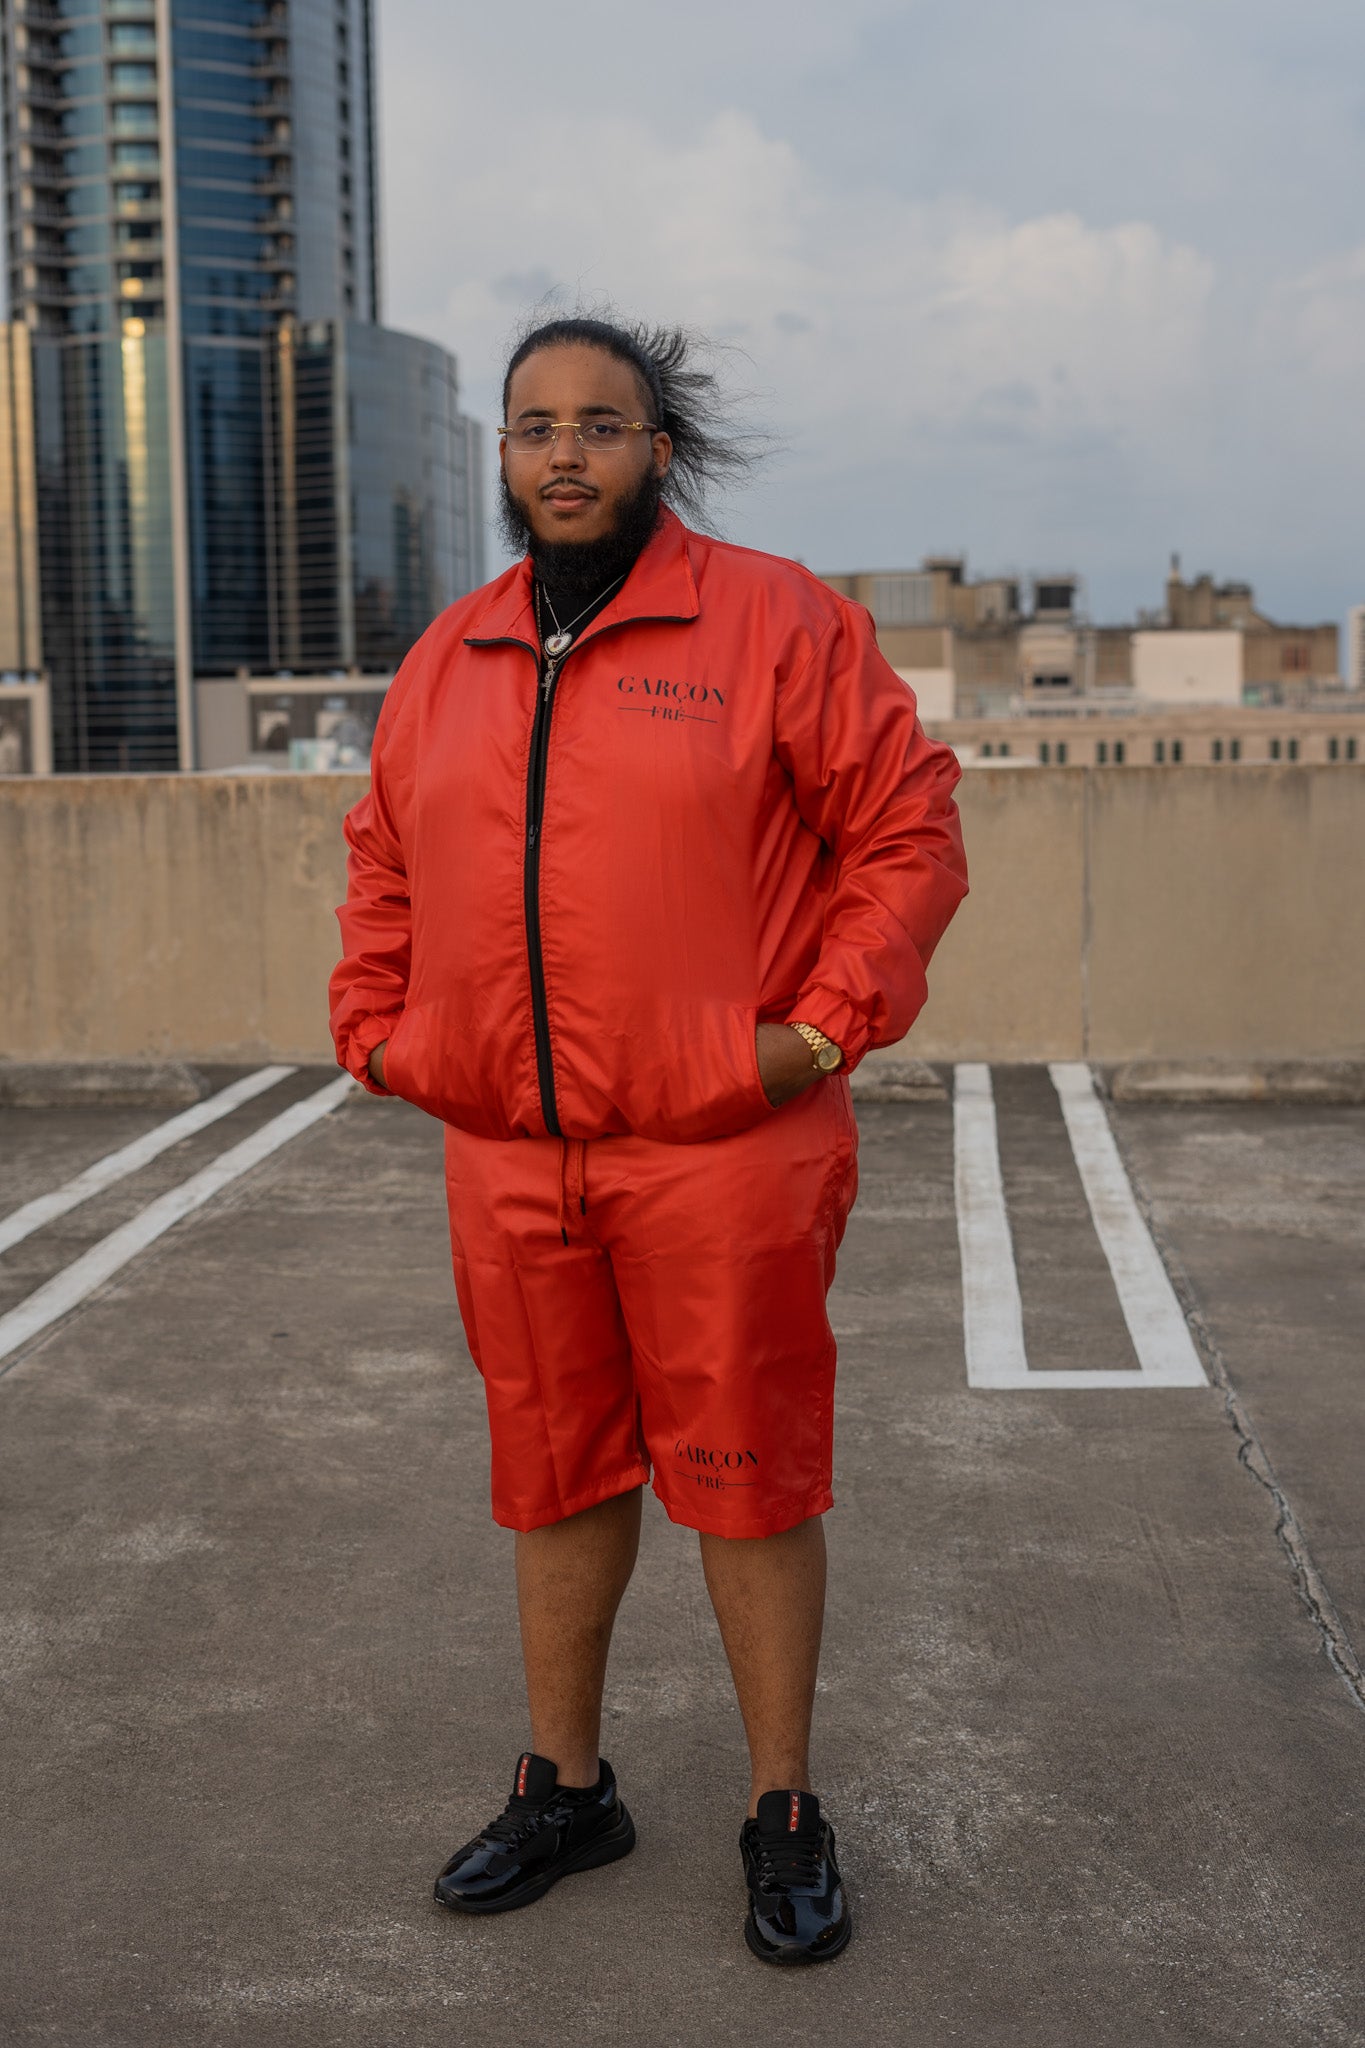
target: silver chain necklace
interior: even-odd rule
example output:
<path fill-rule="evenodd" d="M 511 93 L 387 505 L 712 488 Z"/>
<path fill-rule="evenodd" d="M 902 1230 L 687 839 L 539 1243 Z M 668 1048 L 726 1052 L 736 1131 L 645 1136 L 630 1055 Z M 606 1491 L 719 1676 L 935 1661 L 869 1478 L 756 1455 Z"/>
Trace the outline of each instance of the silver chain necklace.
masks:
<path fill-rule="evenodd" d="M 538 632 L 541 628 L 539 605 L 542 593 L 556 629 L 554 633 L 543 638 L 543 646 L 546 656 L 556 660 L 570 647 L 573 627 L 618 585 L 624 581 L 627 572 L 622 572 L 606 589 L 591 600 L 567 627 L 560 626 L 547 590 L 538 582 L 534 590 Z"/>

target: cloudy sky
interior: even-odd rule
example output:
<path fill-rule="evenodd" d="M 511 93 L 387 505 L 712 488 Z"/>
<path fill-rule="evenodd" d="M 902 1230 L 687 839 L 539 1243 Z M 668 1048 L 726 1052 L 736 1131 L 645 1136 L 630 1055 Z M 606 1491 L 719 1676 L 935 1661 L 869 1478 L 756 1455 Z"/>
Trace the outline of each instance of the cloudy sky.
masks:
<path fill-rule="evenodd" d="M 912 564 L 925 552 L 959 548 L 982 570 L 1078 567 L 1098 617 L 1157 602 L 1170 550 L 1221 577 L 1249 577 L 1277 616 L 1332 617 L 1365 597 L 1365 4 L 1344 0 L 928 0 L 694 1 L 687 8 L 521 0 L 515 10 L 423 0 L 380 0 L 387 322 L 441 340 L 460 355 L 471 410 L 495 423 L 499 363 L 527 308 L 555 288 L 703 329 L 745 351 L 730 368 L 785 449 L 720 520 L 729 537 L 831 568 Z"/>

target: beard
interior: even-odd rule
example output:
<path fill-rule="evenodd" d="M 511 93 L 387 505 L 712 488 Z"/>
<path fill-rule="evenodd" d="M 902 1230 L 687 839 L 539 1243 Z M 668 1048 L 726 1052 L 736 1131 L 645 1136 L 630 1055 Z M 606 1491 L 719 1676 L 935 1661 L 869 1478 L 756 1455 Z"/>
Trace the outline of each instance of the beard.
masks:
<path fill-rule="evenodd" d="M 504 472 L 500 477 L 499 531 L 510 552 L 519 554 L 529 551 L 535 576 L 565 605 L 590 602 L 602 590 L 630 570 L 655 529 L 662 500 L 662 480 L 649 469 L 634 492 L 620 502 L 612 528 L 598 538 L 585 541 L 545 541 L 534 534 L 521 504 L 512 494 Z"/>

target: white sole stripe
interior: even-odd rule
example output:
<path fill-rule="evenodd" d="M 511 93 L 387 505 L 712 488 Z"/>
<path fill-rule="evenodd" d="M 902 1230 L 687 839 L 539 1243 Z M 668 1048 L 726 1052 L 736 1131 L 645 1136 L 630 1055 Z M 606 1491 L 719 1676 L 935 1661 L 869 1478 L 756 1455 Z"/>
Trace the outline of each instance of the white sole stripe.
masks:
<path fill-rule="evenodd" d="M 93 1164 L 59 1188 L 29 1201 L 0 1219 L 0 1254 L 57 1218 L 138 1170 L 175 1144 L 225 1116 L 296 1071 L 292 1065 L 269 1065 L 251 1074 L 166 1121 Z"/>
<path fill-rule="evenodd" d="M 187 1180 L 163 1194 L 0 1318 L 0 1360 L 7 1357 L 89 1297 L 98 1287 L 175 1224 L 338 1106 L 356 1082 L 347 1073 L 278 1115 Z"/>

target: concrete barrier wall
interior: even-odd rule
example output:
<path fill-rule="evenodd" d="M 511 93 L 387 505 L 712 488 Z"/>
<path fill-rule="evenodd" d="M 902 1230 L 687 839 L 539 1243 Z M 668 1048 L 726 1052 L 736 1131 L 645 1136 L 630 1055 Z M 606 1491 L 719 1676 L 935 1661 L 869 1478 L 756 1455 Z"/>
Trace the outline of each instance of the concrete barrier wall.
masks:
<path fill-rule="evenodd" d="M 1344 766 L 971 770 L 959 786 L 973 887 L 930 968 L 931 1000 L 904 1049 L 927 1059 L 1351 1058 L 1365 1053 L 1365 772 Z M 364 790 L 363 777 L 279 776 L 29 778 L 0 781 L 0 957 L 4 971 L 3 1057 L 12 1060 L 330 1058 L 325 984 L 339 944 L 333 909 L 345 891 L 341 816 Z"/>

